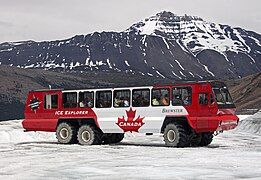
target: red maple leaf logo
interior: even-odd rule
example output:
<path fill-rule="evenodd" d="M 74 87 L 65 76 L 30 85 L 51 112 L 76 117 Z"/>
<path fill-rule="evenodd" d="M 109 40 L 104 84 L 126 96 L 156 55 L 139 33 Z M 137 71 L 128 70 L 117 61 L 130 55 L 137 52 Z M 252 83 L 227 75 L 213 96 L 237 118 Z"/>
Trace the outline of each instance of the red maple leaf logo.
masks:
<path fill-rule="evenodd" d="M 127 118 L 127 119 L 126 121 L 124 115 L 122 118 L 118 118 L 118 122 L 116 124 L 122 129 L 123 129 L 124 132 L 130 131 L 131 132 L 138 132 L 139 128 L 145 123 L 142 122 L 144 118 L 145 117 L 141 118 L 140 117 L 140 116 L 134 120 L 136 112 L 136 109 L 134 112 L 131 107 L 129 111 L 126 110 Z"/>

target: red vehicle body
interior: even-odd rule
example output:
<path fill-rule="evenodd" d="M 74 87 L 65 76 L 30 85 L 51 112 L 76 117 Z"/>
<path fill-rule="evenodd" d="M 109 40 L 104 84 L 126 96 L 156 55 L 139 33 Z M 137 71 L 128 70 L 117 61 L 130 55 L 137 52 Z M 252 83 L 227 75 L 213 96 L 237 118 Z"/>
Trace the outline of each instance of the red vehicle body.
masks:
<path fill-rule="evenodd" d="M 22 124 L 26 131 L 43 131 L 56 132 L 59 143 L 72 143 L 77 142 L 81 144 L 90 144 L 113 143 L 118 142 L 122 140 L 125 132 L 138 132 L 150 134 L 155 133 L 163 133 L 165 142 L 167 146 L 179 147 L 194 146 L 204 146 L 210 144 L 212 140 L 214 132 L 218 132 L 235 128 L 238 122 L 238 118 L 235 114 L 235 107 L 225 84 L 217 81 L 212 81 L 208 82 L 193 82 L 168 85 L 162 85 L 139 87 L 108 88 L 104 89 L 68 90 L 41 90 L 29 92 L 26 103 L 25 112 L 25 119 Z M 126 105 L 118 106 L 116 103 L 118 96 L 121 96 L 121 102 L 127 102 Z M 91 106 L 81 105 L 84 98 L 89 100 Z M 99 106 L 100 101 L 105 102 L 106 106 Z M 164 99 L 165 97 L 165 103 L 160 103 Z"/>

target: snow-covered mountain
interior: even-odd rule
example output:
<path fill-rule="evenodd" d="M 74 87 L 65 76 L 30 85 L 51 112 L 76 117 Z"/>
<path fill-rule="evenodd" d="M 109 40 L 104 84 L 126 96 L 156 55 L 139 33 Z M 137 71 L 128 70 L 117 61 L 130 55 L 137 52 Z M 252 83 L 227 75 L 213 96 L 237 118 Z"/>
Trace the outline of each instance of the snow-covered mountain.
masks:
<path fill-rule="evenodd" d="M 205 49 L 211 49 L 222 53 L 228 51 L 239 52 L 243 52 L 250 53 L 253 45 L 260 46 L 260 36 L 254 37 L 258 34 L 248 32 L 242 29 L 238 28 L 233 28 L 227 25 L 224 25 L 207 22 L 200 18 L 195 16 L 187 16 L 189 15 L 179 16 L 172 13 L 164 11 L 131 26 L 126 32 L 133 32 L 137 34 L 148 35 L 152 35 L 164 37 L 168 39 L 176 40 L 180 40 L 187 50 L 191 51 L 195 55 Z M 253 53 L 259 54 L 260 51 L 253 49 L 255 51 Z"/>
<path fill-rule="evenodd" d="M 6 43 L 0 44 L 0 64 L 4 64 L 24 68 L 40 68 L 49 70 L 76 71 L 80 72 L 85 71 L 101 71 L 127 73 L 180 80 L 197 79 L 232 78 L 242 77 L 251 74 L 257 73 L 261 71 L 261 35 L 257 33 L 239 28 L 233 28 L 227 25 L 223 25 L 207 22 L 198 17 L 185 15 L 181 17 L 170 12 L 163 11 L 153 16 L 135 24 L 123 32 L 104 32 L 100 33 L 96 32 L 91 34 L 77 36 L 64 40 L 44 42 L 35 42 L 31 41 L 12 43 Z"/>
<path fill-rule="evenodd" d="M 234 61 L 237 61 L 237 59 L 244 59 L 241 63 L 245 64 L 244 60 L 253 65 L 260 72 L 261 50 L 261 38 L 260 34 L 242 29 L 243 28 L 232 28 L 231 26 L 212 23 L 203 20 L 202 18 L 194 16 L 182 15 L 183 16 L 176 15 L 170 12 L 163 11 L 153 16 L 135 24 L 125 31 L 125 32 L 138 34 L 143 35 L 151 35 L 163 37 L 170 40 L 176 40 L 180 45 L 184 47 L 184 51 L 188 51 L 196 57 L 200 59 L 209 53 L 213 55 L 217 52 L 222 55 L 231 67 L 228 68 L 229 72 L 235 66 Z"/>

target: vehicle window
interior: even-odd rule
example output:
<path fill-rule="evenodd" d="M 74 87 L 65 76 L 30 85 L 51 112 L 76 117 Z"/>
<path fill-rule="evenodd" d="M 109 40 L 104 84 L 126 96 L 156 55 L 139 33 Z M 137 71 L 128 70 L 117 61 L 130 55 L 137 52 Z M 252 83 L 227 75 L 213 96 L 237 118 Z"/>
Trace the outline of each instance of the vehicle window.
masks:
<path fill-rule="evenodd" d="M 149 106 L 150 98 L 150 90 L 148 89 L 135 89 L 134 91 L 133 89 L 132 98 L 132 103 L 133 107 L 145 107 Z"/>
<path fill-rule="evenodd" d="M 79 92 L 79 107 L 81 108 L 88 107 L 92 108 L 94 105 L 94 94 L 93 92 L 85 91 L 83 92 Z"/>
<path fill-rule="evenodd" d="M 225 104 L 225 102 L 221 93 L 220 89 L 213 89 L 213 91 L 214 91 L 217 103 L 218 104 Z"/>
<path fill-rule="evenodd" d="M 170 99 L 169 94 L 169 89 L 163 88 L 165 89 L 152 89 L 152 103 L 151 101 L 152 106 L 169 106 Z"/>
<path fill-rule="evenodd" d="M 77 106 L 77 93 L 75 92 L 69 92 L 67 93 L 63 93 L 62 98 L 63 96 L 63 102 L 62 100 L 63 104 L 63 107 L 66 108 L 76 108 Z"/>
<path fill-rule="evenodd" d="M 129 107 L 130 105 L 130 90 L 114 90 L 114 107 Z"/>
<path fill-rule="evenodd" d="M 214 91 L 217 103 L 218 104 L 233 104 L 233 102 L 229 92 L 226 88 L 213 88 L 213 92 Z"/>
<path fill-rule="evenodd" d="M 190 87 L 177 87 L 173 88 L 173 97 L 172 104 L 173 106 L 184 105 L 190 105 L 192 102 L 192 88 Z"/>
<path fill-rule="evenodd" d="M 57 109 L 58 107 L 58 95 L 56 94 L 52 94 L 54 95 L 47 94 L 46 96 L 45 94 L 44 103 L 44 108 L 47 109 Z"/>
<path fill-rule="evenodd" d="M 99 108 L 108 108 L 112 106 L 112 92 L 110 91 L 97 91 L 96 94 L 96 107 Z"/>
<path fill-rule="evenodd" d="M 212 87 L 212 91 L 213 97 L 215 102 L 219 108 L 236 108 L 234 103 L 229 92 L 228 88 L 225 84 L 225 83 L 218 81 L 213 81 L 215 82 L 210 83 Z"/>
<path fill-rule="evenodd" d="M 198 94 L 198 96 L 199 104 L 203 105 L 207 105 L 208 103 L 208 94 L 204 93 L 202 93 Z"/>
<path fill-rule="evenodd" d="M 228 90 L 226 89 L 221 88 L 220 90 L 222 94 L 224 100 L 226 104 L 233 104 L 233 103 L 232 99 Z"/>

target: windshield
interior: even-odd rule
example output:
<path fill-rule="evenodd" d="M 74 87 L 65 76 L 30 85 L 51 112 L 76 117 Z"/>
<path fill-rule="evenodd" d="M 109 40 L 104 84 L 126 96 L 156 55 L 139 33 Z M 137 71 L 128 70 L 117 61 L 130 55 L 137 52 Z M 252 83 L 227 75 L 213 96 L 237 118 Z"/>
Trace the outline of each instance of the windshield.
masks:
<path fill-rule="evenodd" d="M 233 104 L 233 102 L 228 90 L 225 88 L 213 88 L 214 94 L 215 92 L 216 100 L 217 104 Z"/>

